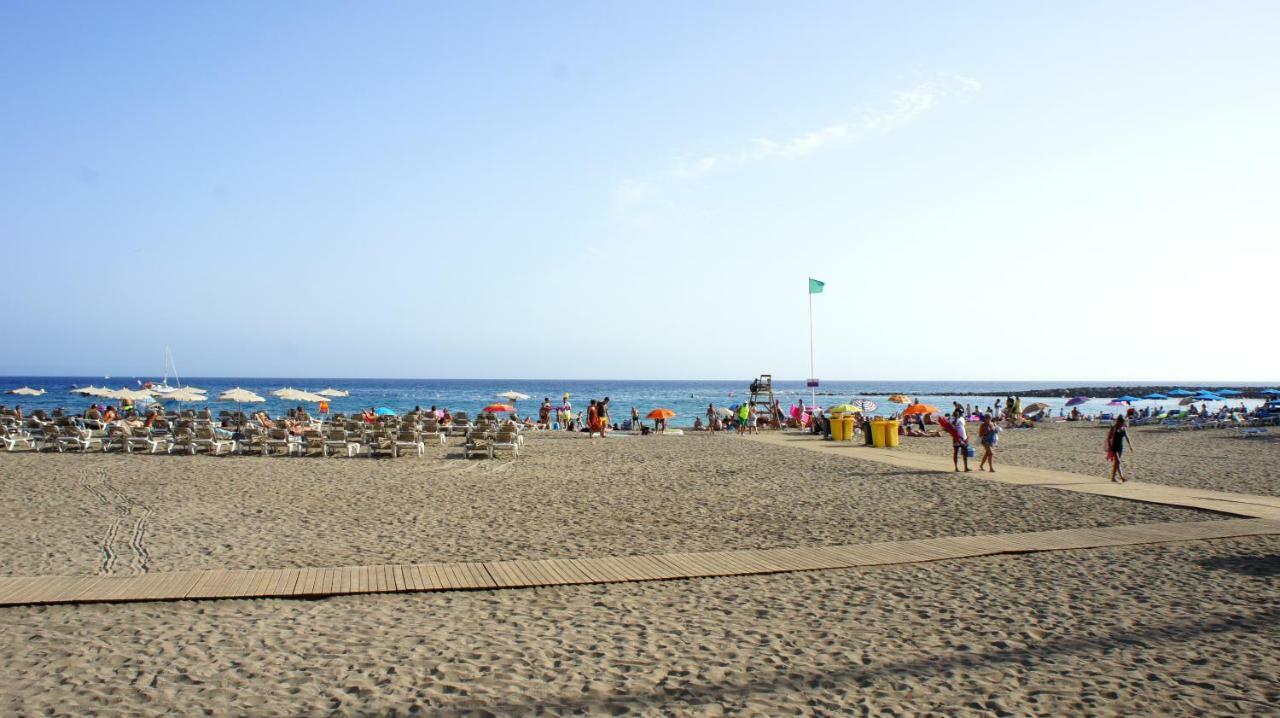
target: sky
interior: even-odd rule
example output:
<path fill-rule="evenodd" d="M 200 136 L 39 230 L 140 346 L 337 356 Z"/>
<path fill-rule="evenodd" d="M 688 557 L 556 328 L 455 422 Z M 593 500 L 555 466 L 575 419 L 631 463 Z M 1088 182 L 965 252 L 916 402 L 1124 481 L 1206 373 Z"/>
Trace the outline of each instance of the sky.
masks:
<path fill-rule="evenodd" d="M 812 299 L 816 376 L 828 379 L 1280 380 L 1274 294 L 1280 257 L 1280 3 L 1124 2 L 929 2 L 169 3 L 9 2 L 0 4 L 0 375 L 158 374 L 168 345 L 184 376 L 698 379 L 809 375 L 809 276 L 827 283 Z"/>

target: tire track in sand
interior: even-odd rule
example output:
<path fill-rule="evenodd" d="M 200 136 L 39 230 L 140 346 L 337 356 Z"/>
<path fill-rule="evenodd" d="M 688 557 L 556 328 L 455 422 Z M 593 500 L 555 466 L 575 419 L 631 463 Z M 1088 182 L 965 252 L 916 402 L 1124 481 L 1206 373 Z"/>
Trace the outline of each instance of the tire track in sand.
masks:
<path fill-rule="evenodd" d="M 98 545 L 100 556 L 98 573 L 104 575 L 115 575 L 123 551 L 127 551 L 131 556 L 127 564 L 129 575 L 148 573 L 150 556 L 144 541 L 149 520 L 154 512 L 151 507 L 130 497 L 110 482 L 105 468 L 99 468 L 96 481 L 90 478 L 87 472 L 81 477 L 80 486 L 116 515 Z M 128 523 L 127 538 L 122 540 L 122 530 Z M 119 541 L 124 542 L 124 548 L 116 549 Z"/>

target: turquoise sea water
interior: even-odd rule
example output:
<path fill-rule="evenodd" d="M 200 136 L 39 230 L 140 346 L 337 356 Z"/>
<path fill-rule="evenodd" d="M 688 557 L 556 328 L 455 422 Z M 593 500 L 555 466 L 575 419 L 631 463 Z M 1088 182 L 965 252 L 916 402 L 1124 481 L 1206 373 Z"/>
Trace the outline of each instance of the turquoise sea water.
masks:
<path fill-rule="evenodd" d="M 620 423 L 635 405 L 642 415 L 659 406 L 678 412 L 671 426 L 690 426 L 694 418 L 704 416 L 708 404 L 731 406 L 749 396 L 750 377 L 735 381 L 551 380 L 370 379 L 330 378 L 240 378 L 190 377 L 182 379 L 183 385 L 206 389 L 211 399 L 230 387 L 244 387 L 270 400 L 253 406 L 277 415 L 297 404 L 279 401 L 268 393 L 285 386 L 315 391 L 330 387 L 351 391 L 350 397 L 333 399 L 330 411 L 350 413 L 369 407 L 386 407 L 399 412 L 432 405 L 473 412 L 498 399 L 495 394 L 513 389 L 532 397 L 517 404 L 520 414 L 535 414 L 544 396 L 558 406 L 567 391 L 574 410 L 585 410 L 588 400 L 610 397 L 611 417 Z M 985 407 L 1003 399 L 1006 391 L 1088 385 L 1136 386 L 1140 383 L 1061 381 L 1039 382 L 853 381 L 824 381 L 818 390 L 818 405 L 829 406 L 862 397 L 878 402 L 877 414 L 893 414 L 904 407 L 887 401 L 888 395 L 899 392 L 945 409 L 954 401 Z M 0 394 L 0 404 L 28 409 L 62 407 L 78 413 L 91 403 L 117 403 L 109 400 L 84 398 L 69 391 L 77 386 L 137 387 L 139 382 L 158 378 L 115 377 L 110 379 L 100 377 L 0 377 L 0 392 L 26 385 L 47 390 L 45 396 L 33 397 Z M 785 408 L 802 400 L 810 404 L 810 392 L 801 381 L 774 381 L 774 392 Z M 1105 399 L 1096 399 L 1080 407 L 1086 412 L 1112 411 Z M 1066 401 L 1062 398 L 1026 398 L 1023 405 L 1039 401 L 1049 404 L 1055 413 Z M 1230 404 L 1254 407 L 1257 400 L 1231 400 Z M 209 405 L 214 409 L 234 409 L 234 405 L 215 401 Z M 1141 402 L 1137 406 L 1175 405 L 1171 402 Z M 983 392 L 984 396 L 958 396 L 957 392 Z"/>

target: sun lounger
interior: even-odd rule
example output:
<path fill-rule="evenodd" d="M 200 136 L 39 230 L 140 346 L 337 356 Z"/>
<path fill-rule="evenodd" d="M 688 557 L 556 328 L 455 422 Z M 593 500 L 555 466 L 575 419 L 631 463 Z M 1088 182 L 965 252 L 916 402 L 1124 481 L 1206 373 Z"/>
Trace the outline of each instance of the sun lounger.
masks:
<path fill-rule="evenodd" d="M 469 459 L 474 454 L 482 454 L 489 458 L 493 458 L 493 453 L 492 440 L 488 434 L 480 431 L 469 433 L 463 445 L 464 453 L 464 458 Z"/>
<path fill-rule="evenodd" d="M 234 453 L 237 448 L 237 444 L 234 440 L 219 438 L 211 427 L 200 427 L 195 430 L 195 435 L 192 441 L 193 450 L 204 449 L 209 455 L 219 455 L 224 449 L 229 453 Z"/>
<path fill-rule="evenodd" d="M 327 457 L 332 452 L 343 452 L 350 458 L 355 456 L 359 451 L 361 445 L 358 439 L 350 438 L 346 429 L 334 428 L 327 433 L 322 445 L 322 454 Z"/>
<path fill-rule="evenodd" d="M 35 444 L 33 437 L 19 426 L 10 425 L 5 427 L 3 434 L 0 434 L 0 441 L 3 441 L 7 451 L 13 451 L 19 445 L 23 445 L 30 448 L 34 448 Z"/>
<path fill-rule="evenodd" d="M 490 458 L 494 458 L 497 450 L 510 450 L 514 456 L 518 457 L 520 447 L 519 436 L 514 430 L 500 430 L 489 443 L 489 450 Z"/>
<path fill-rule="evenodd" d="M 411 428 L 402 428 L 391 443 L 392 456 L 397 458 L 402 450 L 416 451 L 419 456 L 423 456 L 425 452 L 425 447 L 420 435 L 417 431 Z"/>
<path fill-rule="evenodd" d="M 163 448 L 167 452 L 172 439 L 167 433 L 159 433 L 140 427 L 131 432 L 125 442 L 125 448 L 128 453 L 132 453 L 135 448 L 144 448 L 150 453 L 157 453 Z"/>

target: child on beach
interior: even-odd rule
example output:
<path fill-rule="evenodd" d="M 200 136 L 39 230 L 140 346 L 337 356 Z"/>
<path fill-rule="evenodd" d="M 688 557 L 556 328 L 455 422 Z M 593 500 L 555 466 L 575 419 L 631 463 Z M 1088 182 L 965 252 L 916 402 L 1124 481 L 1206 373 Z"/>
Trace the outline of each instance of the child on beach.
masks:
<path fill-rule="evenodd" d="M 1126 480 L 1121 469 L 1121 458 L 1126 442 L 1131 450 L 1133 447 L 1125 426 L 1126 420 L 1122 415 L 1116 419 L 1107 436 L 1107 459 L 1112 462 L 1111 482 L 1122 482 Z"/>

